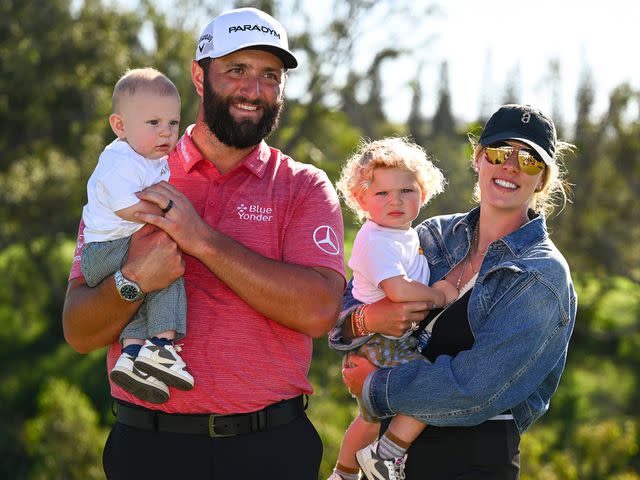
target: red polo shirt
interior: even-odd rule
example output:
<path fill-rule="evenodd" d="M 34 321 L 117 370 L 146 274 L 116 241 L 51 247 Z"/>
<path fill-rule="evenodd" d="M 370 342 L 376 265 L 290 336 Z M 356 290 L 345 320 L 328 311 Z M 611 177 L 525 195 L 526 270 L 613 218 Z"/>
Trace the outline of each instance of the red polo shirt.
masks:
<path fill-rule="evenodd" d="M 190 126 L 169 157 L 171 172 L 170 182 L 184 193 L 204 220 L 214 228 L 264 256 L 285 262 L 310 267 L 328 267 L 345 276 L 343 256 L 343 224 L 339 202 L 334 189 L 324 172 L 310 165 L 298 163 L 263 142 L 232 170 L 222 174 L 203 157 L 190 138 Z M 126 401 L 173 413 L 240 413 L 258 410 L 272 403 L 313 391 L 307 378 L 312 352 L 312 338 L 272 321 L 251 308 L 195 258 L 185 255 L 186 269 L 184 278 L 188 304 L 187 331 L 181 354 L 195 380 L 195 388 L 187 392 L 171 389 L 169 402 L 159 405 L 147 404 L 111 384 L 112 395 Z M 81 276 L 79 260 L 83 240 L 81 224 L 76 252 L 69 279 Z M 107 358 L 108 370 L 112 368 L 121 352 L 120 344 L 114 343 L 109 349 Z"/>

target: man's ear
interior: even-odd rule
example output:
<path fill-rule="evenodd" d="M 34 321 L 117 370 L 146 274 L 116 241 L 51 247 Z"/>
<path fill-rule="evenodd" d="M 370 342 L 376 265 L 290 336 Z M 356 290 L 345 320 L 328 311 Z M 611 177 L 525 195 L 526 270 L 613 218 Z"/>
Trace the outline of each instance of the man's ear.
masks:
<path fill-rule="evenodd" d="M 124 130 L 124 120 L 120 114 L 112 113 L 109 117 L 109 122 L 112 129 L 115 134 L 118 138 L 122 139 L 126 138 Z"/>
<path fill-rule="evenodd" d="M 196 60 L 192 61 L 191 72 L 192 81 L 195 87 L 196 91 L 200 97 L 203 97 L 204 87 L 204 75 L 208 72 L 204 72 Z"/>

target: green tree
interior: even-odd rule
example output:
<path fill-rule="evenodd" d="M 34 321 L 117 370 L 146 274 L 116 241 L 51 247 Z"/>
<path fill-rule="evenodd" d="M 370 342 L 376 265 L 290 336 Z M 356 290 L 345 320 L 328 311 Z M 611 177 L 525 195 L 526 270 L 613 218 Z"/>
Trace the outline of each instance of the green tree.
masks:
<path fill-rule="evenodd" d="M 0 250 L 16 244 L 24 246 L 43 277 L 53 286 L 54 274 L 47 263 L 47 252 L 65 235 L 74 230 L 85 196 L 83 185 L 95 163 L 100 148 L 105 143 L 108 125 L 106 119 L 110 109 L 110 99 L 113 83 L 134 60 L 139 50 L 136 36 L 140 23 L 133 15 L 110 12 L 96 0 L 85 1 L 76 13 L 71 13 L 67 0 L 54 0 L 42 4 L 9 0 L 2 3 L 0 26 L 0 91 L 4 93 L 0 102 L 0 148 L 3 152 L 0 170 Z M 58 289 L 53 300 L 59 307 L 64 291 Z"/>
<path fill-rule="evenodd" d="M 23 422 L 36 411 L 36 393 L 52 370 L 67 376 L 81 371 L 84 365 L 94 365 L 94 356 L 76 358 L 63 343 L 60 320 L 72 244 L 64 242 L 76 231 L 85 197 L 84 185 L 101 149 L 109 137 L 107 118 L 113 84 L 129 65 L 136 64 L 141 51 L 137 37 L 141 21 L 133 14 L 115 12 L 96 0 L 85 0 L 72 12 L 69 1 L 23 2 L 9 0 L 0 3 L 0 148 L 0 273 L 4 279 L 0 291 L 0 317 L 3 321 L 0 393 L 0 412 L 6 420 L 0 427 L 0 476 L 7 478 L 25 478 L 30 461 L 21 445 Z M 103 376 L 86 375 L 86 370 L 77 380 L 91 391 L 94 377 L 101 380 L 101 395 L 106 399 L 107 392 Z"/>
<path fill-rule="evenodd" d="M 79 389 L 60 379 L 51 379 L 43 387 L 38 397 L 38 415 L 26 422 L 24 435 L 25 445 L 32 461 L 27 477 L 33 479 L 49 479 L 54 478 L 74 480 L 104 479 L 102 468 L 102 448 L 109 432 L 99 425 L 99 418 L 88 398 Z"/>
<path fill-rule="evenodd" d="M 349 118 L 352 123 L 360 129 L 366 138 L 377 138 L 385 134 L 387 120 L 382 106 L 381 81 L 381 68 L 386 60 L 396 58 L 402 53 L 396 49 L 384 49 L 376 54 L 370 66 L 365 75 L 361 76 L 354 72 L 350 72 L 348 82 L 341 91 L 342 109 Z M 369 93 L 363 101 L 358 101 L 357 94 L 360 87 Z"/>
<path fill-rule="evenodd" d="M 438 97 L 436 110 L 432 122 L 432 137 L 444 136 L 449 137 L 455 135 L 455 122 L 451 108 L 451 95 L 449 85 L 448 63 L 445 61 L 441 63 L 440 74 L 440 83 L 438 89 Z"/>
<path fill-rule="evenodd" d="M 521 95 L 520 90 L 521 82 L 520 67 L 517 63 L 507 74 L 504 89 L 502 101 L 503 104 L 520 103 L 520 99 Z"/>
<path fill-rule="evenodd" d="M 60 326 L 60 312 L 86 181 L 102 148 L 112 137 L 107 121 L 113 84 L 128 67 L 152 65 L 167 73 L 177 85 L 183 99 L 183 126 L 193 120 L 199 102 L 188 74 L 197 35 L 206 20 L 225 8 L 248 2 L 219 1 L 205 5 L 195 0 L 173 0 L 166 11 L 150 0 L 142 0 L 136 10 L 122 10 L 121 2 L 53 0 L 46 2 L 0 1 L 0 233 L 0 321 L 4 327 L 0 332 L 0 413 L 5 420 L 0 428 L 0 477 L 9 478 L 88 478 L 99 474 L 99 456 L 107 426 L 113 421 L 102 350 L 81 357 L 64 343 Z M 639 222 L 635 199 L 640 188 L 640 92 L 627 84 L 611 92 L 608 111 L 597 119 L 592 109 L 596 91 L 590 72 L 585 71 L 576 101 L 578 116 L 572 141 L 579 149 L 567 162 L 576 200 L 548 222 L 554 239 L 569 261 L 579 295 L 579 311 L 564 377 L 547 414 L 523 436 L 523 480 L 602 478 L 638 480 L 640 457 L 637 446 L 640 397 L 640 277 Z M 432 13 L 429 8 L 408 16 L 409 2 L 358 0 L 336 2 L 323 23 L 301 1 L 267 1 L 256 3 L 292 27 L 289 41 L 301 58 L 301 68 L 290 72 L 290 86 L 297 82 L 302 87 L 289 91 L 281 126 L 268 141 L 299 160 L 316 164 L 334 178 L 362 135 L 378 136 L 408 132 L 431 153 L 448 178 L 447 190 L 424 209 L 421 217 L 469 209 L 473 173 L 469 167 L 470 148 L 464 135 L 426 137 L 434 120 L 421 114 L 420 67 L 414 83 L 408 124 L 391 124 L 383 114 L 388 89 L 382 69 L 408 57 L 422 62 L 429 45 L 414 39 Z M 340 381 L 340 356 L 328 349 L 326 340 L 316 340 L 310 376 L 317 391 L 308 410 L 326 444 L 321 476 L 328 476 L 344 431 L 357 409 Z M 387 28 L 393 15 L 402 20 L 403 35 L 412 30 L 411 45 L 397 41 Z M 347 257 L 356 227 L 350 212 L 345 212 Z M 514 71 L 509 79 L 514 93 L 519 89 L 519 77 Z M 560 63 L 551 65 L 550 77 L 559 81 Z M 386 43 L 375 43 L 383 29 Z M 479 132 L 478 124 L 463 129 Z M 486 96 L 495 90 L 487 83 Z"/>
<path fill-rule="evenodd" d="M 407 127 L 408 133 L 415 142 L 420 145 L 425 145 L 427 140 L 427 136 L 425 132 L 426 120 L 422 113 L 422 107 L 423 97 L 422 86 L 420 82 L 422 67 L 420 67 L 415 79 L 410 82 L 412 93 L 411 105 L 409 115 L 407 121 Z"/>

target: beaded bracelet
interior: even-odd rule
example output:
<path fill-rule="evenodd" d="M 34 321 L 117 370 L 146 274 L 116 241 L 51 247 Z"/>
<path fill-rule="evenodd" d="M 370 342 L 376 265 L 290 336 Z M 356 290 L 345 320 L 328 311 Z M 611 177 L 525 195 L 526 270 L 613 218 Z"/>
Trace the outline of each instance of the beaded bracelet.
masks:
<path fill-rule="evenodd" d="M 356 329 L 355 320 L 355 310 L 351 313 L 350 317 L 351 321 L 351 325 L 354 338 L 358 336 L 358 333 Z"/>
<path fill-rule="evenodd" d="M 369 304 L 364 304 L 357 307 L 352 314 L 352 329 L 355 336 L 365 336 L 373 334 L 367 328 L 365 323 L 365 319 L 364 312 L 368 305 Z"/>
<path fill-rule="evenodd" d="M 354 335 L 357 337 L 366 335 L 369 333 L 366 329 L 363 324 L 362 312 L 367 305 L 361 305 L 356 308 L 352 314 L 353 328 Z"/>

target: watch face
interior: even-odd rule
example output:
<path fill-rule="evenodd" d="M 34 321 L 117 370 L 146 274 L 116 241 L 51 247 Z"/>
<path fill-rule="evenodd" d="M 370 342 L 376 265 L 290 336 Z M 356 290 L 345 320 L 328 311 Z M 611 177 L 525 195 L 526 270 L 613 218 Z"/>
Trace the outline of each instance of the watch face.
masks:
<path fill-rule="evenodd" d="M 135 286 L 131 285 L 123 285 L 120 290 L 122 297 L 128 300 L 135 300 L 138 295 L 139 291 Z"/>

